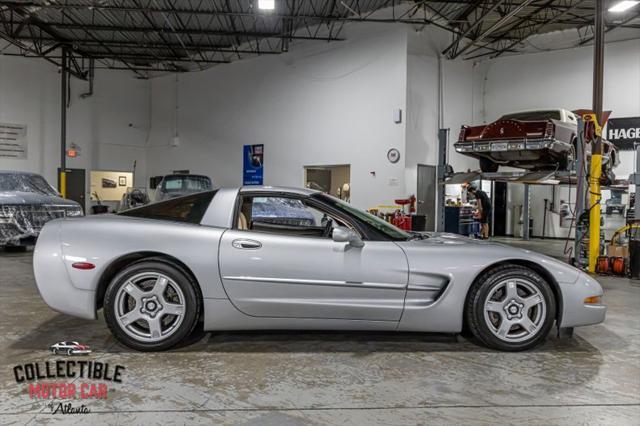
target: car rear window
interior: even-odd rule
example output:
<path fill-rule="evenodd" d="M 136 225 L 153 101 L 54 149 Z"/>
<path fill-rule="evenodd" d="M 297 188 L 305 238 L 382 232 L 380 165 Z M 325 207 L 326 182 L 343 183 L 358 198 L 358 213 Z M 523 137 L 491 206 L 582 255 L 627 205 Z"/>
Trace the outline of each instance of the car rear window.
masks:
<path fill-rule="evenodd" d="M 197 224 L 200 223 L 212 199 L 217 191 L 208 191 L 167 200 L 122 212 L 120 215 L 150 219 L 173 221 Z"/>

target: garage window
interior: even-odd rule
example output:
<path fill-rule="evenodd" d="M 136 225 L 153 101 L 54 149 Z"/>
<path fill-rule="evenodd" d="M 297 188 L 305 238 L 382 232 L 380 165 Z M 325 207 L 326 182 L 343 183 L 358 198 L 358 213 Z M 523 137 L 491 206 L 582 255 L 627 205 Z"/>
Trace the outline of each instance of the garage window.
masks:
<path fill-rule="evenodd" d="M 208 191 L 168 200 L 148 205 L 120 213 L 120 215 L 150 219 L 173 221 L 191 223 L 196 224 L 200 223 L 211 201 L 217 191 Z"/>

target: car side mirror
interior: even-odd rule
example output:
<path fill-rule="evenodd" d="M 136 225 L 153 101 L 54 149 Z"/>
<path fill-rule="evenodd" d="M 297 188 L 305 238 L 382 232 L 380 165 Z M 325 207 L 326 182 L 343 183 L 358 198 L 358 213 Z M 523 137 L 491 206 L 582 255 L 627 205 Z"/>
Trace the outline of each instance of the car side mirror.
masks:
<path fill-rule="evenodd" d="M 333 229 L 332 233 L 332 237 L 333 241 L 338 242 L 347 242 L 350 246 L 359 248 L 364 246 L 364 243 L 358 234 L 349 228 L 338 226 Z"/>

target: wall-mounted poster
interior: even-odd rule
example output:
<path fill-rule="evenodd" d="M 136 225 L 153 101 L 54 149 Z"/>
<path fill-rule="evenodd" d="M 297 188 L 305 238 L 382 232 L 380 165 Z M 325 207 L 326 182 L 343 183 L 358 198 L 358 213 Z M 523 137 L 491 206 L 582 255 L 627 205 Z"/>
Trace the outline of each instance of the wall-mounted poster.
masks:
<path fill-rule="evenodd" d="M 610 118 L 607 123 L 606 139 L 613 143 L 620 150 L 634 150 L 634 144 L 640 143 L 640 117 L 627 117 L 625 118 Z"/>
<path fill-rule="evenodd" d="M 244 145 L 243 150 L 243 185 L 263 185 L 263 176 L 264 144 L 259 144 L 257 145 Z"/>
<path fill-rule="evenodd" d="M 6 123 L 0 123 L 0 158 L 25 159 L 27 158 L 27 137 L 26 139 L 27 126 L 18 124 Z"/>

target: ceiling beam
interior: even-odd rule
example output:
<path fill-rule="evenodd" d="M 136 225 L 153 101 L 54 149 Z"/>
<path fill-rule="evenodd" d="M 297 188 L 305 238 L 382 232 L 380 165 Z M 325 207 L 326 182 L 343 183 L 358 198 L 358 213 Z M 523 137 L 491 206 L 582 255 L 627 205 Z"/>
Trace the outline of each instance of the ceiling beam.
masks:
<path fill-rule="evenodd" d="M 179 28 L 128 26 L 124 25 L 110 25 L 88 24 L 77 22 L 48 22 L 48 25 L 58 30 L 77 30 L 103 32 L 153 33 L 164 34 L 172 34 L 220 36 L 241 36 L 263 38 L 281 38 L 283 34 L 275 32 L 253 32 L 233 31 L 192 28 L 185 29 Z M 289 38 L 304 40 L 337 41 L 345 39 L 331 37 L 298 35 L 294 35 Z"/>
<path fill-rule="evenodd" d="M 628 17 L 619 22 L 612 25 L 607 25 L 605 33 L 608 33 L 623 26 L 628 23 L 637 18 L 640 18 L 640 9 L 634 14 L 632 14 Z M 584 39 L 578 43 L 578 46 L 582 46 L 591 41 L 595 38 L 595 35 L 592 35 Z"/>

